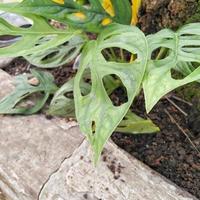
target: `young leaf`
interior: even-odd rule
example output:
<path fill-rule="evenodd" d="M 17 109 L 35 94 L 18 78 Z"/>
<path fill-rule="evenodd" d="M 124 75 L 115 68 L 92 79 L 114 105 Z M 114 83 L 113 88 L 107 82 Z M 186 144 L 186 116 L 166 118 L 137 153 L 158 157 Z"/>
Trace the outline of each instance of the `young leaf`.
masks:
<path fill-rule="evenodd" d="M 186 25 L 176 32 L 166 29 L 161 31 L 153 35 L 147 36 L 149 47 L 150 56 L 156 49 L 163 47 L 169 49 L 166 57 L 162 59 L 149 60 L 148 66 L 143 84 L 144 91 L 145 97 L 146 109 L 148 113 L 162 96 L 175 89 L 176 88 L 191 82 L 196 81 L 200 79 L 200 67 L 197 68 L 189 74 L 184 78 L 179 80 L 172 78 L 171 73 L 171 69 L 175 68 L 177 64 L 188 62 L 193 62 L 200 63 L 200 23 L 195 23 Z"/>
<path fill-rule="evenodd" d="M 45 72 L 33 70 L 31 72 L 33 76 L 38 83 L 39 84 L 33 85 L 28 82 L 28 78 L 27 75 L 21 75 L 16 78 L 16 81 L 17 85 L 14 91 L 9 95 L 4 98 L 0 101 L 0 114 L 22 114 L 27 115 L 32 114 L 37 112 L 43 107 L 50 95 L 50 94 L 54 94 L 57 89 L 57 87 L 53 82 L 54 80 L 51 74 Z M 31 108 L 18 105 L 20 103 L 26 98 L 35 93 L 44 93 L 42 98 L 38 99 L 36 103 Z"/>
<path fill-rule="evenodd" d="M 78 72 L 75 78 L 74 91 L 76 114 L 81 130 L 86 135 L 90 142 L 95 153 L 94 159 L 96 164 L 100 155 L 107 140 L 126 114 L 140 88 L 147 63 L 148 55 L 148 49 L 146 39 L 143 33 L 137 28 L 128 26 L 113 24 L 105 29 L 100 35 L 97 41 L 92 41 L 87 44 L 83 51 Z M 115 74 L 120 78 L 126 89 L 128 101 L 120 106 L 114 106 L 105 89 L 102 81 L 104 77 L 111 74 Z M 133 54 L 137 54 L 137 59 L 131 63 L 125 63 L 107 62 L 102 55 L 102 50 L 106 48 L 110 48 L 113 47 L 119 47 L 125 49 Z M 87 96 L 81 94 L 80 83 L 85 70 L 91 70 L 91 85 L 92 83 L 91 91 Z"/>

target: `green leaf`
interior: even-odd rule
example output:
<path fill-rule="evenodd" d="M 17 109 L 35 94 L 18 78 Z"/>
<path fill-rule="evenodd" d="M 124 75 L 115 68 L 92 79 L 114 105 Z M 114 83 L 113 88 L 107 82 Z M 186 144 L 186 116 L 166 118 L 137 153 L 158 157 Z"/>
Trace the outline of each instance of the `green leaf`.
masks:
<path fill-rule="evenodd" d="M 28 76 L 26 75 L 21 75 L 16 78 L 16 83 L 17 85 L 14 91 L 9 95 L 4 98 L 0 101 L 0 114 L 20 114 L 27 115 L 35 113 L 39 111 L 44 105 L 51 94 L 54 94 L 57 89 L 57 87 L 53 82 L 54 80 L 51 74 L 45 72 L 33 70 L 31 72 L 38 82 L 38 85 L 31 85 L 28 81 Z M 43 97 L 37 100 L 37 101 L 33 107 L 29 108 L 29 106 L 19 105 L 18 104 L 20 103 L 28 97 L 33 94 L 40 94 L 43 93 Z"/>
<path fill-rule="evenodd" d="M 49 115 L 57 116 L 70 117 L 75 117 L 75 108 L 73 95 L 74 83 L 74 78 L 72 78 L 61 87 L 55 94 L 50 104 L 50 106 L 48 112 Z M 90 84 L 87 83 L 82 81 L 81 86 L 83 93 L 85 94 L 89 91 L 91 87 Z"/>
<path fill-rule="evenodd" d="M 49 115 L 57 116 L 70 117 L 75 117 L 75 112 L 74 99 L 66 96 L 67 93 L 71 93 L 73 92 L 74 80 L 75 79 L 71 79 L 71 80 L 65 83 L 55 94 L 50 104 L 48 112 Z"/>
<path fill-rule="evenodd" d="M 132 13 L 131 9 L 131 5 L 129 1 L 130 0 L 111 0 L 115 13 L 114 21 L 121 24 L 125 24 L 129 25 L 131 22 Z"/>
<path fill-rule="evenodd" d="M 65 0 L 64 6 L 56 3 L 51 0 L 24 0 L 23 2 L 19 3 L 0 4 L 0 10 L 17 13 L 21 15 L 25 15 L 30 14 L 38 15 L 44 17 L 48 19 L 53 19 L 68 25 L 76 28 L 80 28 L 92 32 L 100 32 L 103 28 L 102 21 L 106 18 L 111 18 L 113 22 L 124 24 L 131 24 L 131 18 L 132 14 L 131 7 L 129 0 L 112 0 L 113 7 L 115 11 L 115 15 L 113 18 L 104 10 L 101 4 L 102 0 L 89 0 L 89 6 L 82 5 L 77 2 L 73 0 Z M 76 13 L 82 13 L 84 17 L 77 17 Z"/>
<path fill-rule="evenodd" d="M 38 53 L 34 53 L 30 55 L 24 56 L 26 60 L 27 60 L 32 64 L 38 67 L 43 68 L 53 68 L 69 63 L 75 59 L 80 52 L 85 42 L 84 38 L 79 36 L 75 36 L 66 43 L 65 43 L 53 48 L 51 48 L 43 52 L 43 51 Z"/>
<path fill-rule="evenodd" d="M 84 37 L 80 35 L 81 31 L 67 30 L 59 30 L 51 26 L 45 19 L 38 16 L 26 14 L 25 16 L 32 20 L 33 24 L 31 27 L 27 28 L 22 28 L 14 26 L 10 24 L 6 21 L 4 19 L 0 18 L 0 35 L 7 35 L 17 37 L 18 40 L 14 43 L 9 46 L 3 47 L 5 48 L 0 48 L 0 56 L 15 56 L 13 57 L 21 56 L 36 55 L 42 53 L 65 43 L 69 41 L 74 37 Z"/>
<path fill-rule="evenodd" d="M 160 131 L 160 130 L 150 119 L 146 120 L 138 116 L 130 111 L 129 111 L 124 118 L 120 123 L 116 130 L 117 132 L 128 133 L 133 134 L 152 133 Z"/>
<path fill-rule="evenodd" d="M 87 7 L 76 2 L 72 0 L 66 0 L 64 5 L 62 5 L 55 3 L 51 0 L 25 0 L 22 2 L 17 4 L 17 3 L 0 4 L 0 10 L 16 13 L 25 16 L 23 15 L 31 14 L 38 15 L 44 17 L 48 19 L 53 19 L 73 27 L 77 28 L 81 28 L 87 30 L 87 31 L 96 32 L 100 31 L 103 27 L 101 23 L 104 18 L 109 16 L 108 15 L 104 10 L 98 1 L 92 0 L 89 2 L 91 3 L 90 7 Z M 83 13 L 85 16 L 84 18 L 80 18 L 76 16 L 76 13 L 80 13 L 79 12 Z"/>
<path fill-rule="evenodd" d="M 197 67 L 196 65 L 197 65 L 196 63 L 188 62 L 181 62 L 177 63 L 177 64 L 174 69 L 179 72 L 184 76 L 187 76 L 193 72 Z M 200 82 L 200 80 L 197 80 L 197 82 Z"/>
<path fill-rule="evenodd" d="M 191 82 L 196 81 L 200 79 L 200 67 L 199 67 L 193 71 L 183 79 L 179 80 L 172 78 L 171 73 L 171 69 L 175 68 L 177 64 L 189 62 L 193 62 L 200 63 L 200 23 L 195 23 L 184 26 L 176 32 L 166 29 L 163 30 L 153 35 L 147 36 L 149 47 L 150 56 L 157 48 L 163 47 L 169 49 L 167 55 L 164 59 L 158 60 L 153 60 L 149 59 L 148 66 L 143 84 L 144 91 L 145 97 L 146 109 L 148 113 L 162 96 L 175 89 L 176 88 Z"/>
<path fill-rule="evenodd" d="M 81 130 L 86 135 L 90 142 L 95 153 L 94 160 L 96 164 L 106 142 L 126 114 L 140 88 L 147 63 L 148 55 L 147 49 L 148 49 L 144 34 L 137 28 L 128 26 L 113 24 L 105 29 L 100 35 L 97 41 L 92 41 L 87 44 L 83 51 L 78 72 L 75 78 L 74 91 L 76 114 Z M 117 107 L 113 105 L 105 89 L 102 81 L 104 77 L 111 74 L 115 74 L 120 78 L 126 89 L 128 101 L 120 106 Z M 113 47 L 119 47 L 127 50 L 134 54 L 137 54 L 137 59 L 132 63 L 125 63 L 107 62 L 102 55 L 102 50 L 106 48 L 110 48 Z M 92 85 L 91 92 L 85 96 L 81 94 L 80 83 L 85 70 L 91 70 L 91 83 Z"/>

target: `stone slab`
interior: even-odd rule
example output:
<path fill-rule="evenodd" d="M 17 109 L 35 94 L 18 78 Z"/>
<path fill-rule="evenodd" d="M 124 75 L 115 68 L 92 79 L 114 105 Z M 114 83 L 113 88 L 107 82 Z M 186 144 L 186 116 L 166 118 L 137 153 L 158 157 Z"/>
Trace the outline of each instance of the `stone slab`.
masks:
<path fill-rule="evenodd" d="M 41 189 L 51 173 L 57 170 L 64 159 L 70 156 L 83 140 L 83 136 L 79 132 L 76 127 L 78 123 L 74 122 L 66 123 L 65 119 L 56 118 L 49 120 L 43 115 L 34 115 L 32 116 L 0 116 L 0 192 L 0 197 L 4 195 L 10 200 L 36 200 Z M 11 77 L 0 69 L 0 99 L 4 96 L 12 91 L 14 87 Z"/>
<path fill-rule="evenodd" d="M 174 200 L 194 200 L 195 198 L 155 172 L 148 167 L 119 148 L 109 140 L 104 151 L 100 162 L 96 168 L 93 165 L 91 161 L 92 153 L 88 144 L 85 140 L 80 147 L 68 158 L 63 162 L 59 170 L 53 174 L 51 176 L 41 192 L 39 200 L 101 200 Z"/>

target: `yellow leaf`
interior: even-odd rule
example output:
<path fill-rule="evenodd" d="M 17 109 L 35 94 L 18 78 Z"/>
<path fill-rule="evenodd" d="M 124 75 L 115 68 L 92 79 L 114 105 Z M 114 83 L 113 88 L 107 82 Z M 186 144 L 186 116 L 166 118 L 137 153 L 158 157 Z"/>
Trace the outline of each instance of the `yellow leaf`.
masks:
<path fill-rule="evenodd" d="M 113 17 L 114 15 L 115 17 L 114 9 L 112 5 L 111 0 L 103 0 L 102 5 L 105 10 L 109 15 Z"/>
<path fill-rule="evenodd" d="M 64 0 L 51 0 L 54 2 L 60 4 L 64 4 Z"/>
<path fill-rule="evenodd" d="M 132 25 L 136 25 L 138 22 L 138 18 L 139 8 L 140 10 L 142 0 L 132 0 L 132 18 L 131 23 Z"/>

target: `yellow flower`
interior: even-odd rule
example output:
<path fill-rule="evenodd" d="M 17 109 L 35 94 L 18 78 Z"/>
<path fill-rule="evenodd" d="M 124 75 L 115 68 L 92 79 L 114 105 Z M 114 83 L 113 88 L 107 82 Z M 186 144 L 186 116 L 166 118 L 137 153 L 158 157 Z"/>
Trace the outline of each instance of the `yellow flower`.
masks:
<path fill-rule="evenodd" d="M 54 2 L 60 4 L 64 4 L 64 0 L 51 0 Z"/>

